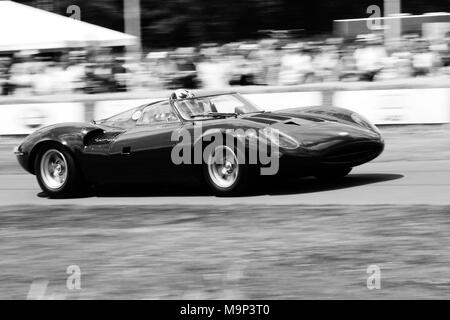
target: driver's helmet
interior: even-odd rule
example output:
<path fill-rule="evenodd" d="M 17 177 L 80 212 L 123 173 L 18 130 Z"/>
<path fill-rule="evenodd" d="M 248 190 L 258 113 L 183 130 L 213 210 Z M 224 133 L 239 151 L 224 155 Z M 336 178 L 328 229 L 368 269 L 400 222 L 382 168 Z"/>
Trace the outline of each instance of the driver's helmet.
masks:
<path fill-rule="evenodd" d="M 185 89 L 178 89 L 171 94 L 170 99 L 171 100 L 177 100 L 184 99 L 195 98 L 195 95 L 191 92 Z"/>

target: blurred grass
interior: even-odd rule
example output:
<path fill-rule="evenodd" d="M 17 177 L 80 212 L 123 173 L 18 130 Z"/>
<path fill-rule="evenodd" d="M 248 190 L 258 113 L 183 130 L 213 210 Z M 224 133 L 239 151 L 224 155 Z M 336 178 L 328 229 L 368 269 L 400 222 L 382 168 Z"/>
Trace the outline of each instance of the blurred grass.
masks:
<path fill-rule="evenodd" d="M 375 162 L 397 161 L 401 160 L 418 161 L 441 160 L 450 158 L 450 141 L 449 137 L 450 129 L 450 124 L 442 125 L 418 125 L 396 126 L 384 126 L 380 127 L 386 141 L 386 148 L 384 152 Z M 18 164 L 12 151 L 15 146 L 21 143 L 24 138 L 4 137 L 0 137 L 0 174 L 25 174 L 25 172 Z"/>
<path fill-rule="evenodd" d="M 361 299 L 450 298 L 450 217 L 450 207 L 430 206 L 331 206 L 317 207 L 261 206 L 257 207 L 239 206 L 219 208 L 196 206 L 184 207 L 175 205 L 171 207 L 141 207 L 135 206 L 113 207 L 1 207 L 0 232 L 0 299 L 25 299 L 32 281 L 49 281 L 45 298 L 96 299 L 307 299 L 350 298 Z M 78 265 L 81 269 L 81 291 L 68 291 L 65 286 L 68 265 Z M 366 289 L 367 266 L 377 264 L 381 269 L 381 290 Z"/>

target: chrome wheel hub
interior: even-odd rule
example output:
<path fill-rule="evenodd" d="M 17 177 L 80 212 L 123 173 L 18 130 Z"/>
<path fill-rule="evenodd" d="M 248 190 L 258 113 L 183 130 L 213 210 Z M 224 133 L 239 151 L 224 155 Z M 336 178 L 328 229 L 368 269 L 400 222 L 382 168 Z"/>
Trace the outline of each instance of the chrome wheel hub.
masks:
<path fill-rule="evenodd" d="M 67 179 L 67 162 L 63 154 L 59 150 L 51 149 L 46 151 L 42 157 L 40 164 L 40 168 L 42 180 L 48 189 L 55 190 L 60 189 L 65 183 Z"/>
<path fill-rule="evenodd" d="M 238 176 L 239 168 L 237 158 L 233 150 L 226 146 L 218 146 L 214 151 L 209 157 L 208 162 L 208 172 L 211 179 L 213 183 L 222 188 L 227 188 L 232 186 L 236 181 Z"/>

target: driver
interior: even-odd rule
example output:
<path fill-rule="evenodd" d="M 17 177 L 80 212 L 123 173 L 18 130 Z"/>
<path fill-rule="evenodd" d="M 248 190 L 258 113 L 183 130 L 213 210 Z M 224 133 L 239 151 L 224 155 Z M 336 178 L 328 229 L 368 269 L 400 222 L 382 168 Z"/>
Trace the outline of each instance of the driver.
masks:
<path fill-rule="evenodd" d="M 173 103 L 177 102 L 177 106 L 181 107 L 184 110 L 189 110 L 189 114 L 202 114 L 207 111 L 204 104 L 204 101 L 197 99 L 195 99 L 195 95 L 191 92 L 185 89 L 178 89 L 171 94 L 170 99 Z M 176 101 L 180 99 L 182 101 Z"/>
<path fill-rule="evenodd" d="M 195 98 L 195 95 L 191 92 L 185 89 L 178 89 L 171 94 L 170 99 L 171 100 L 179 100 L 186 99 Z"/>

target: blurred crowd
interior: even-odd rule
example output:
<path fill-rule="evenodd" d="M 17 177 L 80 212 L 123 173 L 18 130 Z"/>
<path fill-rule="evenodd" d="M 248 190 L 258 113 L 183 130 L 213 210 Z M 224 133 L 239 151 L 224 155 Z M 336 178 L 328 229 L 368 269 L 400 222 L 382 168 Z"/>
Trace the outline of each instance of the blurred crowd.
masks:
<path fill-rule="evenodd" d="M 140 59 L 134 59 L 106 48 L 98 49 L 70 50 L 58 53 L 24 52 L 0 56 L 0 91 L 2 95 L 35 95 L 81 93 L 96 93 L 159 90 L 183 87 L 193 89 L 197 88 L 220 89 L 231 86 L 264 85 L 286 86 L 317 82 L 340 81 L 378 81 L 423 76 L 450 75 L 450 39 L 444 39 L 431 42 L 416 36 L 404 37 L 399 42 L 388 47 L 384 45 L 382 40 L 373 35 L 359 36 L 355 41 L 347 42 L 337 38 L 330 38 L 318 41 L 282 41 L 278 39 L 269 39 L 223 44 L 204 44 L 198 47 L 179 48 L 165 51 L 151 51 Z"/>

